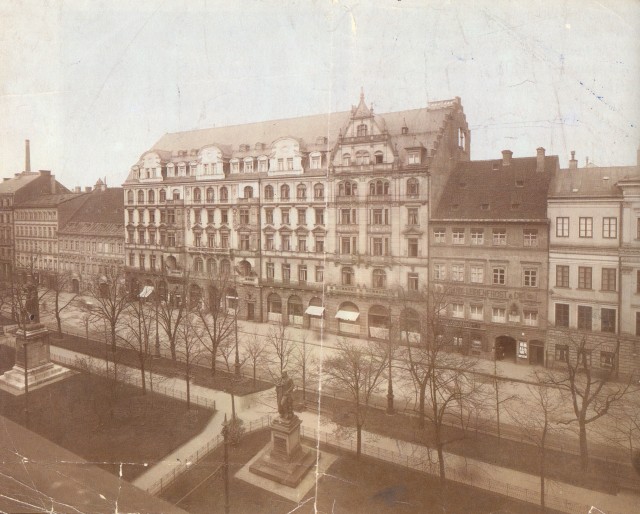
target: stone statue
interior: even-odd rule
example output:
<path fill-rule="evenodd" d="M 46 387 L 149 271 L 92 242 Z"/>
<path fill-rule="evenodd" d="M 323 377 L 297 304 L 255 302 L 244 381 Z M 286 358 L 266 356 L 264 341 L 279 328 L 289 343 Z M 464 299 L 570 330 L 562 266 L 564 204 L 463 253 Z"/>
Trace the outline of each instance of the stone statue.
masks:
<path fill-rule="evenodd" d="M 294 384 L 292 379 L 288 375 L 287 371 L 283 371 L 281 378 L 277 383 L 276 386 L 278 409 L 279 414 L 282 419 L 287 420 L 293 418 L 293 398 Z"/>
<path fill-rule="evenodd" d="M 39 323 L 39 303 L 37 286 L 32 282 L 34 281 L 30 280 L 24 287 L 24 295 L 25 300 L 24 304 L 23 323 Z"/>

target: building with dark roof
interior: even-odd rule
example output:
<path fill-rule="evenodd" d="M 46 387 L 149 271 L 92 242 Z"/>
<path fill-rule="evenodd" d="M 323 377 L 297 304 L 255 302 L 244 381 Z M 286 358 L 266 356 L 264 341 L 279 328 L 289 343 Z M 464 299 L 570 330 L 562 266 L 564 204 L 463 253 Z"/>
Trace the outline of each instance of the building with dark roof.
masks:
<path fill-rule="evenodd" d="M 552 181 L 548 202 L 549 217 L 551 221 L 549 260 L 550 267 L 548 348 L 550 361 L 562 363 L 568 358 L 575 358 L 576 348 L 581 349 L 594 369 L 610 369 L 614 367 L 624 374 L 640 369 L 639 351 L 640 317 L 640 168 L 636 166 L 601 167 L 589 166 L 579 169 L 573 152 L 569 168 L 561 170 Z"/>
<path fill-rule="evenodd" d="M 58 231 L 59 269 L 69 275 L 68 286 L 71 291 L 78 293 L 85 290 L 101 276 L 108 274 L 107 269 L 121 268 L 124 264 L 124 196 L 122 188 L 108 188 L 100 178 L 91 192 L 85 195 L 85 202 Z"/>
<path fill-rule="evenodd" d="M 224 298 L 240 298 L 238 316 L 247 319 L 278 321 L 315 328 L 323 324 L 329 331 L 385 338 L 392 318 L 401 317 L 399 300 L 427 286 L 427 230 L 429 202 L 437 199 L 453 167 L 470 156 L 469 131 L 459 98 L 428 104 L 425 108 L 382 114 L 375 114 L 362 95 L 351 111 L 168 134 L 142 155 L 125 180 L 126 260 L 128 277 L 134 288 L 156 284 L 164 297 L 188 273 L 192 299 L 211 293 L 208 277 L 233 270 L 235 286 Z"/>
<path fill-rule="evenodd" d="M 547 297 L 548 222 L 546 208 L 546 201 L 550 183 L 559 166 L 558 156 L 546 156 L 544 148 L 538 148 L 536 157 L 513 158 L 512 152 L 504 150 L 502 159 L 461 162 L 449 176 L 440 200 L 434 208 L 430 222 L 429 262 L 431 271 L 430 287 L 439 293 L 443 317 L 444 337 L 454 350 L 489 358 L 506 359 L 521 363 L 544 364 Z"/>

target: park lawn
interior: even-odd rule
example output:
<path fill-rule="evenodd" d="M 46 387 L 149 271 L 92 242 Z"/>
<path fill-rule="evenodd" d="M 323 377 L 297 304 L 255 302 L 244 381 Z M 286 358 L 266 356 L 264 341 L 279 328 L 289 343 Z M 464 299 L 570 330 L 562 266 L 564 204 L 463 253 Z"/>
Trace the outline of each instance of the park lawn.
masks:
<path fill-rule="evenodd" d="M 142 396 L 140 388 L 120 383 L 113 388 L 113 382 L 105 378 L 83 373 L 77 373 L 63 380 L 29 392 L 29 428 L 40 435 L 87 460 L 117 475 L 121 473 L 125 480 L 132 480 L 144 472 L 147 465 L 152 465 L 202 431 L 213 414 L 212 410 L 194 406 L 188 411 L 185 403 L 164 396 L 148 393 Z M 0 390 L 0 414 L 25 426 L 24 395 L 16 396 Z"/>
<path fill-rule="evenodd" d="M 238 381 L 233 374 L 217 368 L 215 376 L 211 376 L 211 371 L 207 361 L 207 366 L 197 365 L 192 367 L 193 383 L 219 391 L 231 391 L 232 387 L 236 396 L 242 396 L 272 388 L 273 384 L 260 380 L 256 380 L 255 388 L 251 377 L 244 376 Z M 50 344 L 99 358 L 105 358 L 105 343 L 72 335 L 66 334 L 59 340 L 52 331 L 50 338 Z M 146 368 L 162 375 L 180 377 L 184 376 L 184 364 L 164 357 L 147 359 Z M 138 353 L 130 348 L 117 347 L 118 363 L 140 369 Z M 209 360 L 203 358 L 203 362 Z"/>
<path fill-rule="evenodd" d="M 439 506 L 441 489 L 438 480 L 421 473 L 373 459 L 363 458 L 358 462 L 353 454 L 328 449 L 340 457 L 318 482 L 318 513 L 378 513 L 382 514 L 443 512 Z M 285 514 L 297 508 L 294 502 L 234 477 L 235 473 L 268 443 L 270 435 L 268 429 L 246 435 L 238 446 L 229 448 L 230 504 L 230 513 Z M 224 480 L 222 471 L 223 449 L 218 448 L 175 482 L 161 494 L 162 498 L 193 514 L 224 511 Z M 478 489 L 448 482 L 445 503 L 447 513 L 470 513 L 479 514 L 500 511 L 528 514 L 540 511 L 538 507 L 497 495 Z M 303 500 L 304 505 L 296 509 L 296 513 L 310 514 L 314 512 L 313 488 Z"/>
<path fill-rule="evenodd" d="M 532 445 L 481 433 L 471 430 L 464 432 L 460 428 L 444 425 L 444 438 L 450 441 L 445 447 L 445 451 L 465 457 L 532 474 L 537 475 L 539 470 L 537 448 Z M 547 478 L 590 489 L 598 490 L 615 495 L 619 490 L 618 477 L 621 473 L 629 480 L 640 482 L 631 467 L 595 459 L 591 460 L 589 472 L 581 471 L 579 456 L 547 449 Z M 434 440 L 432 430 L 427 419 L 425 429 L 419 429 L 417 417 L 399 412 L 390 417 L 382 409 L 368 408 L 364 430 L 400 440 L 431 446 Z M 324 395 L 321 404 L 322 413 L 341 426 L 354 426 L 354 408 L 349 402 Z M 316 396 L 307 392 L 307 404 L 314 403 Z"/>

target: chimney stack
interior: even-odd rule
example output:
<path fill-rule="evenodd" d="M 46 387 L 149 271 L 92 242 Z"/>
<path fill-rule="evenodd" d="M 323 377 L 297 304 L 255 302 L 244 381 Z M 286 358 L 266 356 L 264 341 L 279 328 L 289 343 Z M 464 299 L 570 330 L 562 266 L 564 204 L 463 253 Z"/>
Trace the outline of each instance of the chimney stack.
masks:
<path fill-rule="evenodd" d="M 537 173 L 544 172 L 545 170 L 545 150 L 542 146 L 537 148 L 536 163 L 536 171 Z"/>
<path fill-rule="evenodd" d="M 25 169 L 26 173 L 31 171 L 30 154 L 30 142 L 27 138 L 27 140 L 25 140 Z"/>
<path fill-rule="evenodd" d="M 81 187 L 79 186 L 75 186 L 74 191 L 76 193 L 81 193 Z"/>
<path fill-rule="evenodd" d="M 578 166 L 578 162 L 575 158 L 575 152 L 573 149 L 571 152 L 571 158 L 569 162 L 569 169 L 572 170 L 576 170 Z"/>
<path fill-rule="evenodd" d="M 85 192 L 88 193 L 92 191 L 92 187 L 90 186 L 86 186 L 85 188 Z"/>
<path fill-rule="evenodd" d="M 503 150 L 502 153 L 503 158 L 502 159 L 502 164 L 503 166 L 507 166 L 511 165 L 511 161 L 513 153 L 512 151 L 508 150 Z"/>

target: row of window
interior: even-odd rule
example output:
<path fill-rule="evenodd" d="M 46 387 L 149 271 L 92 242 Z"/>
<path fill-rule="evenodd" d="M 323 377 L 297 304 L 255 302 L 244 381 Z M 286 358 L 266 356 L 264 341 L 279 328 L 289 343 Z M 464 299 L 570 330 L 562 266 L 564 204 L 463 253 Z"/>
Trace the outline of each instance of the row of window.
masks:
<path fill-rule="evenodd" d="M 616 217 L 604 217 L 602 220 L 602 237 L 606 239 L 614 239 L 618 237 L 617 232 L 618 221 Z M 593 238 L 593 217 L 579 217 L 579 238 Z M 556 237 L 569 237 L 570 231 L 570 217 L 556 217 Z"/>
<path fill-rule="evenodd" d="M 593 320 L 598 318 L 598 314 L 592 307 L 579 305 L 577 312 L 577 328 L 581 330 L 589 331 L 593 330 Z M 599 313 L 600 329 L 601 332 L 616 333 L 616 310 L 609 308 L 601 308 Z M 570 325 L 570 304 L 555 303 L 555 325 L 558 327 L 564 327 L 568 328 Z"/>
<path fill-rule="evenodd" d="M 16 210 L 14 215 L 16 220 L 25 221 L 52 221 L 56 219 L 56 210 L 50 211 L 36 210 L 32 211 L 28 210 Z"/>
<path fill-rule="evenodd" d="M 615 358 L 615 353 L 607 351 L 600 351 L 600 368 L 610 369 L 616 367 Z M 581 364 L 587 368 L 592 368 L 592 355 L 593 351 L 590 349 L 582 349 L 577 352 L 576 359 L 581 362 Z M 568 362 L 570 357 L 570 350 L 568 345 L 557 345 L 555 347 L 555 360 L 557 361 Z"/>
<path fill-rule="evenodd" d="M 450 273 L 449 280 L 456 282 L 463 282 L 468 281 L 475 284 L 485 284 L 485 266 L 480 264 L 473 264 L 469 266 L 469 277 L 466 276 L 466 268 L 465 264 L 450 264 Z M 507 285 L 507 270 L 506 266 L 491 266 L 490 283 L 494 285 Z M 522 272 L 522 279 L 521 286 L 526 287 L 537 288 L 539 284 L 537 268 L 524 268 Z M 435 263 L 433 267 L 433 280 L 447 280 L 447 264 L 441 263 Z"/>
<path fill-rule="evenodd" d="M 491 241 L 494 246 L 507 246 L 507 232 L 506 228 L 493 228 L 491 232 Z M 538 229 L 523 229 L 523 246 L 530 247 L 534 247 L 538 246 Z M 469 240 L 471 245 L 485 245 L 485 228 L 471 228 L 469 234 Z M 451 232 L 451 243 L 455 245 L 464 245 L 467 241 L 467 233 L 465 228 L 453 228 Z M 447 243 L 447 230 L 443 227 L 434 228 L 433 235 L 433 240 L 435 244 L 443 244 Z"/>
<path fill-rule="evenodd" d="M 17 251 L 31 252 L 44 251 L 51 253 L 57 251 L 57 242 L 48 241 L 20 240 L 15 240 L 15 247 Z"/>
<path fill-rule="evenodd" d="M 123 243 L 121 242 L 116 243 L 112 242 L 109 243 L 97 241 L 67 240 L 61 240 L 60 244 L 63 250 L 68 251 L 74 251 L 84 253 L 104 253 L 115 254 L 117 249 L 118 254 L 123 254 Z"/>
<path fill-rule="evenodd" d="M 497 306 L 491 308 L 491 321 L 497 323 L 506 323 L 507 319 L 510 322 L 522 322 L 526 325 L 531 326 L 538 326 L 538 314 L 537 310 L 524 310 L 522 320 L 518 312 L 509 312 L 508 319 L 506 307 Z M 474 320 L 485 321 L 484 305 L 471 303 L 465 313 L 465 304 L 460 302 L 450 304 L 448 314 L 453 317 L 460 318 L 468 318 Z M 446 311 L 441 313 L 445 315 Z"/>
<path fill-rule="evenodd" d="M 16 235 L 22 237 L 44 237 L 55 238 L 57 234 L 57 228 L 50 226 L 45 227 L 41 226 L 21 225 L 16 225 L 15 229 L 16 231 Z"/>
<path fill-rule="evenodd" d="M 617 291 L 617 270 L 614 268 L 601 268 L 601 291 Z M 578 289 L 585 289 L 589 290 L 593 289 L 593 271 L 592 267 L 578 266 Z M 570 288 L 570 266 L 566 265 L 556 265 L 556 287 Z"/>

